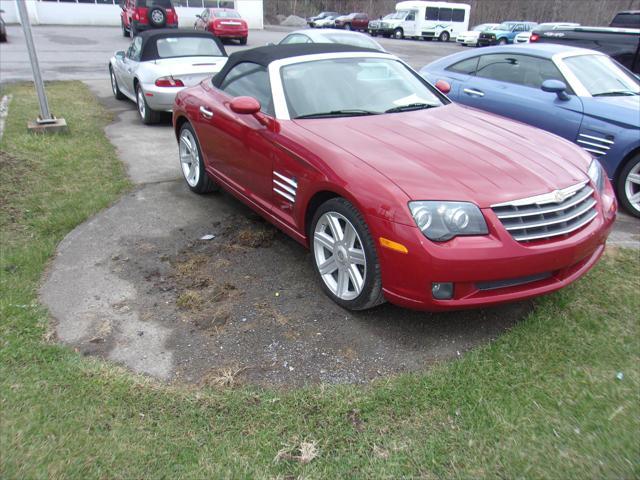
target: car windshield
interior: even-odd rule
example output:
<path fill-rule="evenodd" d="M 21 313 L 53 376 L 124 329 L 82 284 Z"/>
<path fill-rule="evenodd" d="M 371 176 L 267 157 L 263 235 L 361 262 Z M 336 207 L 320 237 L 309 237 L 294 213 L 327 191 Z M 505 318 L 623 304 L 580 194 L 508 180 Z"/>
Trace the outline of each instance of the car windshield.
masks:
<path fill-rule="evenodd" d="M 566 58 L 564 62 L 589 92 L 593 96 L 605 96 L 640 95 L 640 81 L 631 74 L 628 73 L 609 57 L 604 55 L 582 55 Z"/>
<path fill-rule="evenodd" d="M 385 19 L 403 19 L 407 16 L 409 12 L 407 11 L 398 11 L 385 17 Z"/>
<path fill-rule="evenodd" d="M 214 39 L 200 36 L 194 37 L 180 36 L 182 37 L 168 37 L 158 39 L 156 44 L 159 58 L 168 58 L 198 56 L 224 56 Z"/>
<path fill-rule="evenodd" d="M 282 82 L 289 111 L 291 118 L 325 118 L 341 116 L 355 116 L 408 111 L 441 106 L 443 104 L 438 95 L 407 67 L 397 60 L 380 58 L 343 58 L 305 62 L 284 66 L 281 70 Z"/>
<path fill-rule="evenodd" d="M 381 50 L 381 48 L 375 41 L 371 39 L 367 36 L 359 34 L 355 34 L 351 35 L 338 32 L 325 33 L 323 36 L 333 43 L 345 44 L 355 46 L 363 48 L 368 48 L 377 50 Z"/>
<path fill-rule="evenodd" d="M 241 18 L 241 16 L 235 11 L 229 10 L 223 11 L 225 10 L 221 11 L 214 11 L 213 15 L 217 18 Z"/>
<path fill-rule="evenodd" d="M 480 24 L 482 25 L 475 26 L 472 31 L 476 31 L 481 32 L 487 30 L 489 30 L 496 27 L 496 24 Z"/>
<path fill-rule="evenodd" d="M 503 23 L 501 24 L 495 28 L 495 30 L 504 31 L 510 31 L 513 27 L 516 24 L 512 23 Z"/>

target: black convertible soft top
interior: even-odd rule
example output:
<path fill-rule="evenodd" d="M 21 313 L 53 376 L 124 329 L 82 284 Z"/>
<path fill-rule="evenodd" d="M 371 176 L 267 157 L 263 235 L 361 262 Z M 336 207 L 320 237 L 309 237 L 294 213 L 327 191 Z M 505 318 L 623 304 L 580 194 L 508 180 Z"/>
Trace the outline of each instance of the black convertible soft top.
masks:
<path fill-rule="evenodd" d="M 306 44 L 296 44 L 274 45 L 260 47 L 238 51 L 231 54 L 222 70 L 213 78 L 213 86 L 219 87 L 229 71 L 237 65 L 241 63 L 248 62 L 255 63 L 266 67 L 273 62 L 282 59 L 307 55 L 330 53 L 357 52 L 384 53 L 377 50 L 347 45 L 331 43 L 308 43 Z"/>
<path fill-rule="evenodd" d="M 204 31 L 199 31 L 184 29 L 152 29 L 140 33 L 139 36 L 142 38 L 141 57 L 140 61 L 147 61 L 160 59 L 157 48 L 157 39 L 171 37 L 205 37 L 214 39 L 219 49 L 226 58 L 227 54 L 223 45 L 219 38 L 215 37 L 212 33 Z"/>

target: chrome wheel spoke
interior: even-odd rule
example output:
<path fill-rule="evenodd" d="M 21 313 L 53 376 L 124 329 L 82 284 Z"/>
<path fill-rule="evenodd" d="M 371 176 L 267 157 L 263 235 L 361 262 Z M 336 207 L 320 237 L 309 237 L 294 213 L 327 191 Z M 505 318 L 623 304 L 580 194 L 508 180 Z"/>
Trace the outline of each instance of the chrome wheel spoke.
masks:
<path fill-rule="evenodd" d="M 358 294 L 361 292 L 364 285 L 364 279 L 362 276 L 360 271 L 356 265 L 351 264 L 348 270 L 348 274 L 352 284 L 355 290 L 355 293 Z"/>
<path fill-rule="evenodd" d="M 341 225 L 337 216 L 328 216 L 328 225 L 331 230 L 333 238 L 337 241 L 342 241 L 344 237 L 344 233 Z"/>
<path fill-rule="evenodd" d="M 631 182 L 629 183 L 640 185 L 640 173 L 630 173 L 627 178 L 627 182 Z"/>
<path fill-rule="evenodd" d="M 632 203 L 636 203 L 640 202 L 640 192 L 638 192 L 629 197 L 629 201 Z"/>
<path fill-rule="evenodd" d="M 353 249 L 349 249 L 349 258 L 351 262 L 351 263 L 364 266 L 366 264 L 365 255 L 364 251 L 359 249 L 351 248 Z"/>
<path fill-rule="evenodd" d="M 333 256 L 332 256 L 326 260 L 320 265 L 318 267 L 319 270 L 321 275 L 324 275 L 331 274 L 336 271 L 339 267 Z"/>
<path fill-rule="evenodd" d="M 342 298 L 348 295 L 348 291 L 349 275 L 345 268 L 338 268 L 337 291 L 337 295 Z"/>
<path fill-rule="evenodd" d="M 335 241 L 330 236 L 323 232 L 316 232 L 314 235 L 314 239 L 316 243 L 324 247 L 333 253 L 335 245 Z"/>

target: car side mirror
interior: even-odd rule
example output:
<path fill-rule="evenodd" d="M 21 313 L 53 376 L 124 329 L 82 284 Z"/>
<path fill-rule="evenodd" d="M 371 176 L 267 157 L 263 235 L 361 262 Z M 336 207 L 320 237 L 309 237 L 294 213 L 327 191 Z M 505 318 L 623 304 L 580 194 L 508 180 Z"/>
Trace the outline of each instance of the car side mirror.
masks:
<path fill-rule="evenodd" d="M 199 14 L 197 14 L 194 16 L 198 19 L 202 20 L 202 16 Z"/>
<path fill-rule="evenodd" d="M 443 80 L 438 80 L 435 84 L 435 86 L 438 90 L 444 94 L 448 94 L 451 90 L 451 86 L 447 81 Z"/>
<path fill-rule="evenodd" d="M 273 42 L 269 42 L 265 45 L 268 46 L 274 46 L 277 45 Z"/>
<path fill-rule="evenodd" d="M 125 56 L 125 52 L 123 51 L 119 51 L 115 52 L 115 57 L 122 59 L 124 59 Z"/>
<path fill-rule="evenodd" d="M 549 79 L 542 82 L 541 89 L 546 92 L 552 93 L 556 93 L 558 99 L 563 101 L 570 100 L 566 92 L 567 86 L 564 82 L 557 80 Z"/>
<path fill-rule="evenodd" d="M 233 99 L 230 104 L 230 107 L 233 112 L 240 114 L 256 114 L 260 111 L 261 107 L 260 102 L 256 99 L 252 97 L 245 96 L 241 96 Z"/>

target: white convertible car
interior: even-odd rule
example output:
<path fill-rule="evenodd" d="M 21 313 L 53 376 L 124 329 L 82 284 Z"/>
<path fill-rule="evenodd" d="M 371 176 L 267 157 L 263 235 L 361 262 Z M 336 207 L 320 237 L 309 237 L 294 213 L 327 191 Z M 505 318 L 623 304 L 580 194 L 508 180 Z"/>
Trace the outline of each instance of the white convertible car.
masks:
<path fill-rule="evenodd" d="M 136 103 L 142 120 L 145 124 L 157 123 L 161 112 L 171 112 L 175 95 L 184 88 L 196 85 L 204 79 L 212 76 L 219 72 L 227 61 L 227 54 L 221 42 L 209 32 L 183 31 L 171 29 L 145 31 L 134 38 L 128 50 L 116 52 L 110 61 L 109 68 L 113 93 L 116 99 L 128 98 Z"/>

